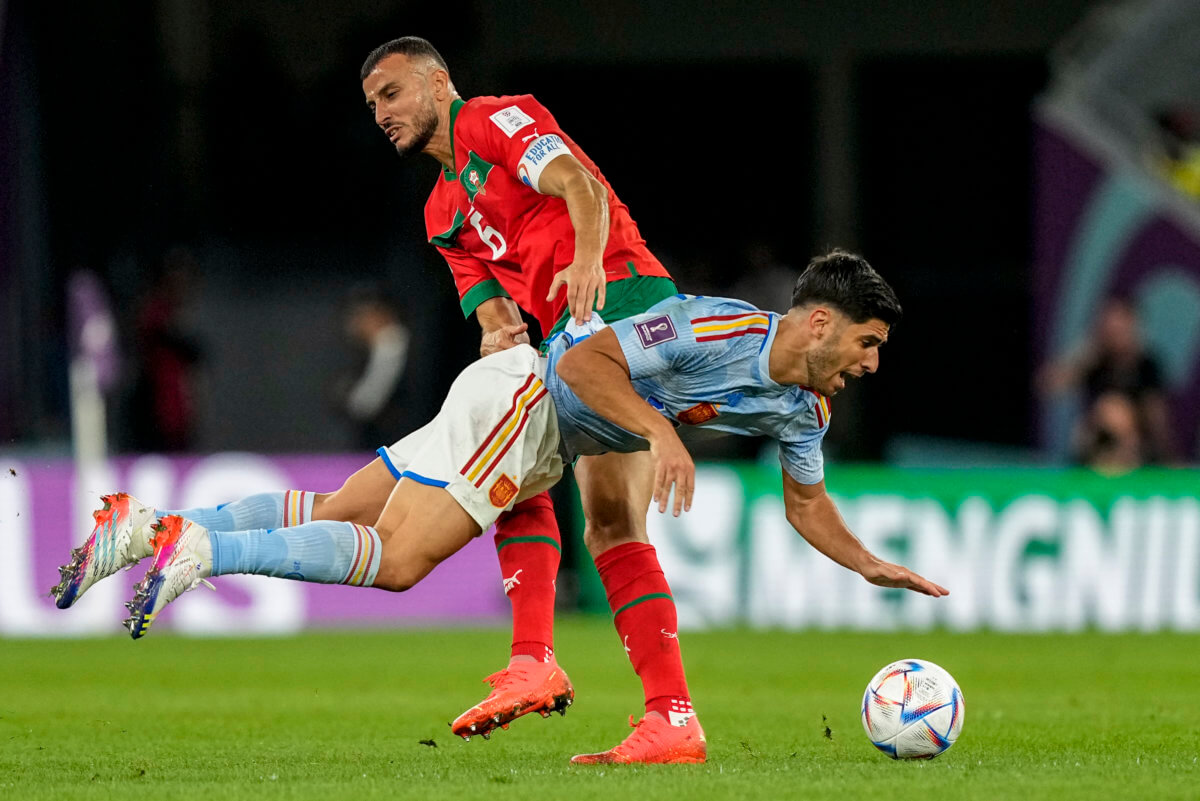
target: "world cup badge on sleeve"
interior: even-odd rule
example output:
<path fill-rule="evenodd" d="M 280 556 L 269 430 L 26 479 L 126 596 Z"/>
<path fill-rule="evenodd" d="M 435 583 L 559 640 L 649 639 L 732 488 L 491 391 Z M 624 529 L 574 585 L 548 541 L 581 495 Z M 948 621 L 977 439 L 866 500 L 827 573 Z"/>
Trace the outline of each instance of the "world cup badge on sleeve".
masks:
<path fill-rule="evenodd" d="M 634 324 L 643 348 L 648 348 L 677 339 L 677 334 L 670 316 L 664 315 Z"/>

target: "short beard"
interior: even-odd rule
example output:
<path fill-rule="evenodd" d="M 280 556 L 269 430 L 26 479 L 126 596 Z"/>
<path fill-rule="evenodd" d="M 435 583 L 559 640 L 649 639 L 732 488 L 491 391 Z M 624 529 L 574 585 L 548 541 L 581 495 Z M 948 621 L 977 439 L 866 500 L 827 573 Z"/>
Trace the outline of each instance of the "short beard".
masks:
<path fill-rule="evenodd" d="M 816 386 L 817 380 L 824 380 L 827 376 L 832 379 L 836 362 L 836 355 L 831 344 L 820 346 L 809 353 L 806 358 L 806 363 L 809 379 L 812 384 L 812 388 L 826 394 L 826 389 Z"/>
<path fill-rule="evenodd" d="M 412 152 L 422 152 L 431 140 L 438 127 L 438 116 L 437 111 L 433 104 L 429 103 L 422 111 L 421 115 L 414 120 L 415 137 L 412 142 L 406 145 L 396 145 L 396 150 L 399 156 L 403 157 Z"/>

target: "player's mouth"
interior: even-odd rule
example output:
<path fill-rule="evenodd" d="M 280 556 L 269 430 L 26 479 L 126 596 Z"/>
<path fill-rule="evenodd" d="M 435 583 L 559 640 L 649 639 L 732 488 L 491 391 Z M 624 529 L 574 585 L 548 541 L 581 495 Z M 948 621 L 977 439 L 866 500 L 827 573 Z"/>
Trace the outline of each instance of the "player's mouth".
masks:
<path fill-rule="evenodd" d="M 385 133 L 390 141 L 394 144 L 398 138 L 402 125 L 396 125 L 385 129 Z"/>

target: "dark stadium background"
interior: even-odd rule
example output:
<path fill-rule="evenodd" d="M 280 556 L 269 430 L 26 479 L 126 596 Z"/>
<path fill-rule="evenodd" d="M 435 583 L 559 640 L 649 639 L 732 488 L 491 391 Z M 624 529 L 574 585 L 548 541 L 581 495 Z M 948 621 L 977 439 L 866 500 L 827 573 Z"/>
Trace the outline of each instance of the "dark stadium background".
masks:
<path fill-rule="evenodd" d="M 768 245 L 783 263 L 797 267 L 829 244 L 860 249 L 897 287 L 909 315 L 885 350 L 881 373 L 838 397 L 829 447 L 841 459 L 881 459 L 896 436 L 933 436 L 1021 447 L 1034 444 L 1028 391 L 1030 382 L 1031 102 L 1047 82 L 1049 48 L 1081 17 L 1086 1 L 1022 2 L 995 9 L 974 3 L 752 3 L 455 3 L 453 10 L 417 3 L 154 2 L 142 4 L 50 4 L 19 0 L 7 4 L 0 57 L 4 191 L 0 374 L 0 438 L 9 447 L 52 445 L 69 437 L 62 290 L 70 270 L 89 266 L 107 282 L 126 339 L 131 302 L 172 245 L 192 248 L 202 267 L 197 310 L 207 355 L 200 449 L 304 452 L 347 449 L 349 436 L 330 413 L 327 386 L 348 356 L 337 316 L 337 293 L 360 278 L 385 278 L 401 295 L 418 334 L 412 415 L 424 419 L 477 345 L 476 325 L 460 319 L 447 270 L 424 240 L 421 207 L 437 167 L 426 156 L 399 161 L 364 110 L 356 72 L 366 51 L 395 35 L 422 34 L 440 48 L 462 95 L 534 92 L 598 162 L 684 291 L 731 291 L 752 245 Z M 122 449 L 121 417 L 114 411 L 113 443 Z"/>

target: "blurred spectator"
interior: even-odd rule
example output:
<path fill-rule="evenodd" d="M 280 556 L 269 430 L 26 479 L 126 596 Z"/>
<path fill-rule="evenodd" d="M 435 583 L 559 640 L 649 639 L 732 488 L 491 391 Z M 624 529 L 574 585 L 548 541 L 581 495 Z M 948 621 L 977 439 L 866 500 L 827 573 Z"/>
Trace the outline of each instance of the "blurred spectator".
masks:
<path fill-rule="evenodd" d="M 758 308 L 771 311 L 786 312 L 790 304 L 792 291 L 801 270 L 795 266 L 782 261 L 770 245 L 761 241 L 754 241 L 745 248 L 737 279 L 727 292 L 729 296 L 750 302 Z"/>
<path fill-rule="evenodd" d="M 1155 166 L 1170 183 L 1194 200 L 1200 201 L 1200 108 L 1181 106 L 1160 112 L 1156 117 L 1161 138 L 1159 151 L 1155 159 Z"/>
<path fill-rule="evenodd" d="M 1118 392 L 1110 391 L 1097 398 L 1075 432 L 1078 439 L 1074 444 L 1080 463 L 1104 473 L 1117 474 L 1137 468 L 1143 464 L 1145 447 L 1138 420 L 1137 408 L 1128 397 Z"/>
<path fill-rule="evenodd" d="M 343 381 L 339 398 L 341 410 L 356 426 L 355 445 L 366 450 L 389 444 L 407 432 L 403 382 L 411 335 L 402 323 L 397 309 L 382 290 L 374 286 L 361 286 L 352 290 L 346 304 L 346 333 L 362 351 L 361 367 L 352 378 Z"/>
<path fill-rule="evenodd" d="M 1107 469 L 1130 469 L 1144 463 L 1175 463 L 1178 458 L 1169 420 L 1159 362 L 1142 344 L 1136 312 L 1128 299 L 1113 296 L 1105 302 L 1090 338 L 1064 357 L 1044 367 L 1038 379 L 1044 391 L 1055 393 L 1077 390 L 1081 395 L 1083 410 L 1073 432 L 1076 459 L 1080 463 Z"/>
<path fill-rule="evenodd" d="M 138 305 L 135 323 L 136 364 L 132 395 L 128 409 L 131 446 L 137 451 L 185 451 L 194 447 L 197 415 L 196 372 L 203 358 L 202 348 L 183 322 L 183 312 L 189 299 L 197 270 L 194 255 L 187 248 L 175 247 L 167 253 L 155 281 Z"/>

